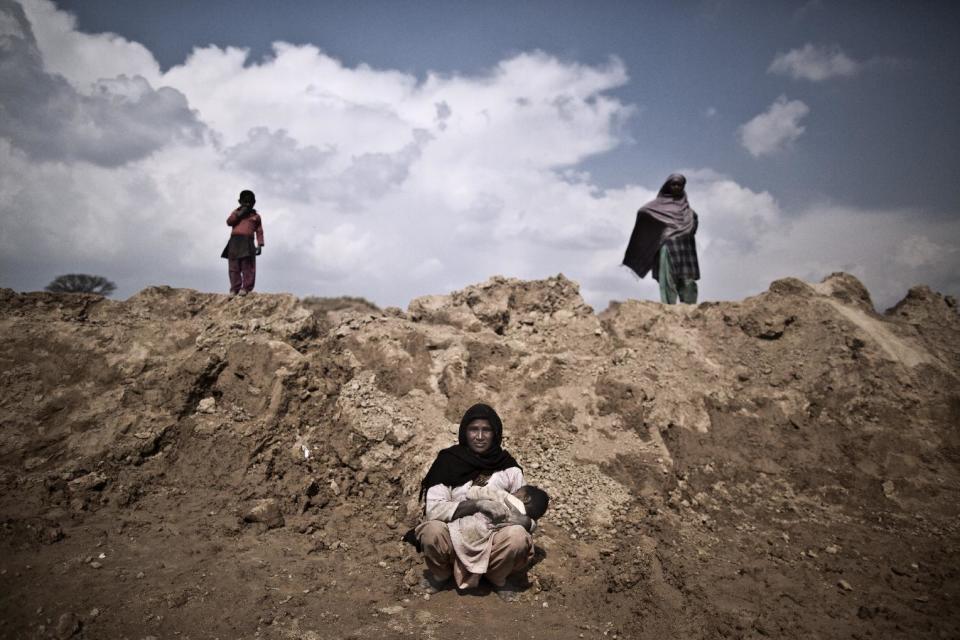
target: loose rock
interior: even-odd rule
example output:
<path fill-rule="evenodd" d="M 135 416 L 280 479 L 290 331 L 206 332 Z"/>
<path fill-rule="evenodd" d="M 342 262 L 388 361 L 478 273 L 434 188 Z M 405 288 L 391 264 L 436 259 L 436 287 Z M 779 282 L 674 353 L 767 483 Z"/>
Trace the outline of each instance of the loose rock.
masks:
<path fill-rule="evenodd" d="M 249 522 L 264 523 L 269 529 L 283 527 L 285 524 L 285 520 L 283 515 L 276 500 L 272 499 L 261 499 L 252 505 L 243 515 L 244 521 Z"/>

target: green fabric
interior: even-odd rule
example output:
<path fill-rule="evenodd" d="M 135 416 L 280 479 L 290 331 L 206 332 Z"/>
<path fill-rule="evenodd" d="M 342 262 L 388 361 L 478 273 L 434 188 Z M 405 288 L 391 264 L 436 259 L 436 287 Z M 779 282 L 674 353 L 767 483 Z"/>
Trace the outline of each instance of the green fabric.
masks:
<path fill-rule="evenodd" d="M 697 282 L 692 279 L 682 279 L 679 289 L 678 287 L 679 300 L 684 303 L 691 304 L 697 304 L 698 290 Z"/>
<path fill-rule="evenodd" d="M 661 303 L 672 304 L 676 303 L 677 297 L 677 289 L 673 279 L 670 265 L 669 254 L 665 244 L 659 249 L 659 260 L 658 271 L 660 294 Z"/>
<path fill-rule="evenodd" d="M 664 245 L 660 247 L 658 271 L 661 302 L 667 304 L 675 304 L 679 298 L 682 303 L 696 304 L 698 293 L 698 289 L 696 281 L 692 279 L 680 279 L 678 284 L 674 279 L 667 247 Z"/>

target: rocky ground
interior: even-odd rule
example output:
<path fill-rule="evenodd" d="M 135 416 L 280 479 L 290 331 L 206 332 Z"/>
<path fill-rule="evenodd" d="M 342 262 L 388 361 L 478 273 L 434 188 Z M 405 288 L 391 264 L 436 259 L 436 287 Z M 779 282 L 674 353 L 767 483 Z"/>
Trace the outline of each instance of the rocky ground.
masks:
<path fill-rule="evenodd" d="M 381 310 L 361 299 L 337 301 L 262 294 L 239 298 L 158 287 L 121 302 L 81 295 L 0 293 L 0 638 L 277 638 L 475 638 L 540 638 L 960 638 L 960 324 L 955 301 L 919 286 L 887 314 L 877 314 L 860 282 L 838 273 L 818 285 L 785 278 L 747 301 L 669 307 L 640 301 L 620 302 L 597 316 L 562 275 L 535 283 L 497 278 L 449 295 L 419 298 L 403 310 Z M 505 446 L 554 499 L 537 535 L 537 557 L 520 602 L 507 604 L 488 592 L 422 594 L 417 587 L 422 564 L 398 538 L 418 520 L 417 483 L 438 449 L 453 443 L 460 413 L 476 400 L 490 402 L 505 419 Z"/>

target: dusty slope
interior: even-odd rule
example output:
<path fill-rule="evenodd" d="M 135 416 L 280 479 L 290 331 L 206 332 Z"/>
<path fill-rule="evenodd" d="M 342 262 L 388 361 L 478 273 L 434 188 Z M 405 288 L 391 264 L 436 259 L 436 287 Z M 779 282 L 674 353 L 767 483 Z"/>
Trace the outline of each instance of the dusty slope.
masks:
<path fill-rule="evenodd" d="M 533 283 L 497 278 L 450 295 L 415 299 L 406 312 L 347 301 L 341 306 L 313 301 L 314 314 L 290 296 L 258 295 L 243 299 L 164 288 L 149 289 L 123 303 L 82 296 L 0 292 L 0 484 L 0 637 L 201 638 L 474 637 L 482 620 L 495 638 L 960 637 L 958 522 L 960 475 L 960 323 L 953 301 L 918 287 L 886 316 L 876 315 L 860 282 L 840 273 L 815 286 L 788 278 L 746 301 L 675 308 L 630 300 L 596 316 L 563 276 Z M 397 538 L 417 518 L 416 484 L 436 450 L 455 440 L 455 420 L 477 399 L 494 403 L 506 420 L 507 446 L 524 465 L 528 479 L 548 488 L 555 499 L 537 538 L 539 553 L 523 602 L 508 606 L 489 594 L 440 593 L 427 600 L 411 589 L 421 565 Z"/>

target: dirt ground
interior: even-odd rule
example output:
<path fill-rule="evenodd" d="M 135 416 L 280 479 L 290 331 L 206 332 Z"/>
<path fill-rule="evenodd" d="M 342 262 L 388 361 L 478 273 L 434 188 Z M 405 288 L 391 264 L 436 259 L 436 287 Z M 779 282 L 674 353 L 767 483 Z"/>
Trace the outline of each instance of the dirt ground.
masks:
<path fill-rule="evenodd" d="M 379 308 L 361 299 L 305 299 L 263 293 L 240 299 L 156 286 L 122 302 L 82 295 L 0 292 L 0 638 L 170 639 L 477 638 L 960 638 L 960 321 L 955 300 L 918 286 L 886 314 L 875 313 L 867 291 L 851 275 L 835 274 L 819 284 L 779 279 L 764 294 L 742 301 L 671 307 L 629 300 L 596 314 L 563 275 L 537 282 L 496 278 L 448 295 L 418 298 L 405 310 Z M 505 603 L 490 591 L 421 593 L 422 562 L 399 538 L 418 519 L 417 485 L 437 450 L 455 442 L 458 416 L 477 400 L 491 403 L 505 420 L 505 446 L 522 463 L 527 480 L 546 488 L 553 499 L 535 537 L 538 551 L 519 602 Z"/>

